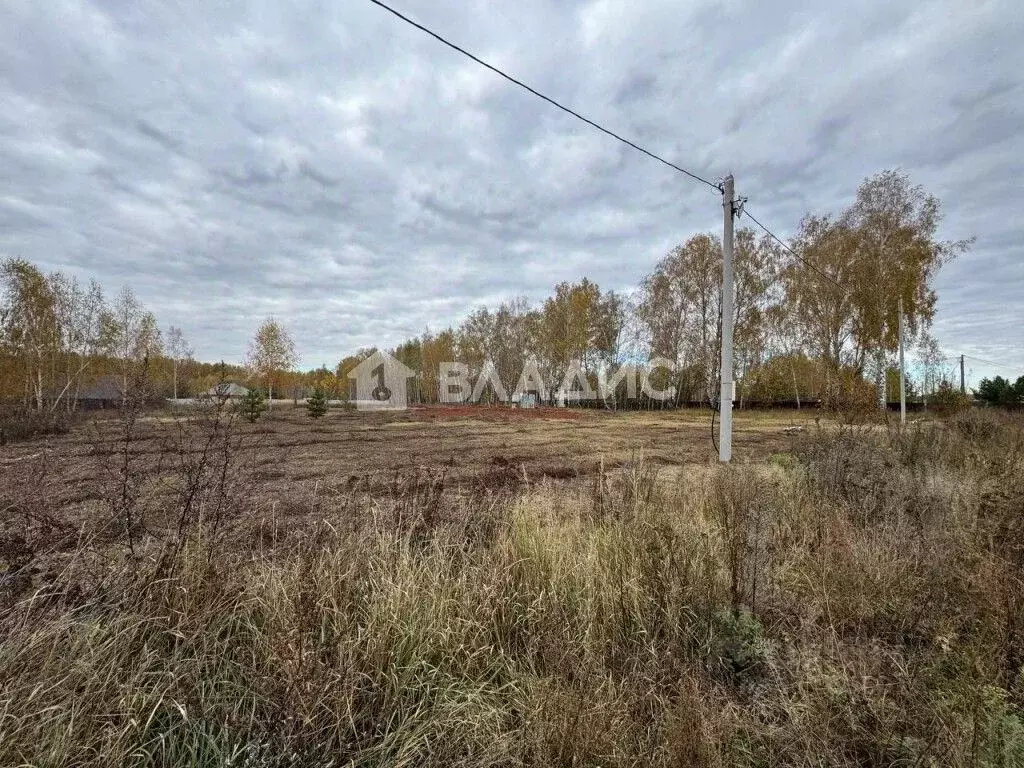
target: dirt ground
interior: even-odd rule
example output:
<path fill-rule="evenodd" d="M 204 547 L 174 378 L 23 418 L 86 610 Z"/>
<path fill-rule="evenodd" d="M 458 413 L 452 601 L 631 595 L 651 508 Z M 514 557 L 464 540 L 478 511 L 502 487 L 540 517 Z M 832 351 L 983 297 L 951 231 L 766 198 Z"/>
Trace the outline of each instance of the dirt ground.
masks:
<path fill-rule="evenodd" d="M 415 407 L 399 412 L 368 413 L 334 409 L 324 418 L 313 422 L 303 409 L 279 405 L 254 426 L 237 420 L 230 427 L 251 458 L 247 490 L 286 506 L 312 494 L 340 494 L 356 488 L 384 493 L 398 478 L 416 475 L 445 478 L 446 486 L 472 485 L 503 486 L 546 479 L 570 482 L 641 458 L 671 474 L 688 465 L 714 462 L 710 411 L 619 412 L 555 409 L 516 410 L 503 407 Z M 126 460 L 123 422 L 109 415 L 90 418 L 67 435 L 40 438 L 0 448 L 0 501 L 15 503 L 27 493 L 44 493 L 51 505 L 57 500 L 69 510 L 92 500 L 108 497 L 124 466 L 130 465 L 132 472 L 148 474 L 157 486 L 168 476 L 181 471 L 181 453 L 200 450 L 204 434 L 185 413 L 141 415 L 132 431 Z M 737 462 L 761 461 L 772 453 L 789 451 L 801 435 L 788 433 L 786 428 L 814 426 L 814 411 L 735 413 L 734 457 Z"/>

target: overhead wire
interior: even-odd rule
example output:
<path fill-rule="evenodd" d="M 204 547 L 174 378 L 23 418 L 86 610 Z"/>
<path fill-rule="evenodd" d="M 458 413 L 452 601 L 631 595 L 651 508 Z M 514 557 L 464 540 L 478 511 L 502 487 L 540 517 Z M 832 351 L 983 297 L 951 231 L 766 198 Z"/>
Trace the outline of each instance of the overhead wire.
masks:
<path fill-rule="evenodd" d="M 725 192 L 723 186 L 676 164 L 609 129 L 543 93 L 449 40 L 437 32 L 416 21 L 380 0 L 368 0 L 392 15 L 524 90 L 614 139 L 678 172 L 721 193 Z M 845 298 L 849 298 L 849 292 L 830 275 L 798 253 L 742 205 L 738 209 L 797 261 L 823 278 L 840 290 Z M 964 356 L 983 363 L 1009 369 L 1009 366 L 969 355 Z M 717 408 L 712 400 L 712 406 L 717 414 Z M 714 412 L 712 422 L 712 433 L 714 429 Z"/>
<path fill-rule="evenodd" d="M 970 355 L 965 354 L 964 357 L 983 363 L 994 366 L 1003 368 L 1009 370 L 1018 370 L 1018 368 L 1004 364 L 980 358 L 976 356 Z"/>
<path fill-rule="evenodd" d="M 724 185 L 712 181 L 676 164 L 609 129 L 543 93 L 449 40 L 434 30 L 420 23 L 380 0 L 369 0 L 370 2 L 457 52 L 546 102 L 626 145 L 688 177 L 704 184 L 722 194 Z M 780 238 L 744 208 L 743 212 L 764 232 L 801 263 L 817 273 L 842 291 L 842 286 L 825 272 L 801 256 Z"/>
<path fill-rule="evenodd" d="M 429 28 L 419 23 L 379 0 L 369 0 L 374 4 L 387 11 L 398 18 L 512 83 L 550 104 L 624 144 L 677 171 L 722 193 L 721 185 L 709 180 L 670 161 L 588 118 L 466 50 Z"/>
<path fill-rule="evenodd" d="M 787 252 L 804 265 L 826 279 L 842 292 L 848 298 L 848 294 L 843 287 L 838 282 L 825 272 L 806 259 L 800 256 L 797 252 L 763 224 L 747 210 L 745 205 L 742 210 L 742 214 L 745 215 L 764 232 L 777 243 Z"/>
<path fill-rule="evenodd" d="M 526 91 L 607 135 L 682 174 L 706 185 L 720 193 L 724 192 L 724 185 L 709 180 L 672 162 L 586 117 L 452 42 L 433 30 L 419 23 L 380 0 L 369 1 L 406 23 Z M 841 286 L 827 274 L 803 258 L 754 217 L 747 212 L 752 221 L 763 230 L 799 261 L 822 276 L 841 290 Z M 712 443 L 715 443 L 713 432 L 717 406 L 713 399 L 709 399 L 714 410 L 712 418 Z"/>
<path fill-rule="evenodd" d="M 981 358 L 972 355 L 964 354 L 963 356 L 968 359 L 983 363 L 987 365 L 998 367 L 1008 370 L 1016 371 L 1020 368 L 1000 363 L 999 363 Z"/>
<path fill-rule="evenodd" d="M 985 359 L 972 355 L 964 353 L 958 353 L 945 357 L 939 358 L 936 362 L 954 361 L 958 361 L 961 357 L 1008 370 L 1018 370 L 1020 366 L 1014 366 Z"/>

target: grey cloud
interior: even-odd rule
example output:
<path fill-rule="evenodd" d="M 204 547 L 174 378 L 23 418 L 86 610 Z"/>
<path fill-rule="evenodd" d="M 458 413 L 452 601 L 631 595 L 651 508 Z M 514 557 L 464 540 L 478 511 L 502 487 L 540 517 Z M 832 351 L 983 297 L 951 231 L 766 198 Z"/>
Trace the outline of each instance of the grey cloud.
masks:
<path fill-rule="evenodd" d="M 73 0 L 58 5 L 17 0 L 0 8 L 0 155 L 9 189 L 0 194 L 0 251 L 100 279 L 111 293 L 128 281 L 165 323 L 184 327 L 201 357 L 238 360 L 261 317 L 273 313 L 292 327 L 306 364 L 331 363 L 357 346 L 395 344 L 404 335 L 453 323 L 480 302 L 518 295 L 539 299 L 559 280 L 589 276 L 616 290 L 635 285 L 672 244 L 721 224 L 717 196 L 545 105 L 365 2 L 139 3 Z M 401 9 L 597 120 L 711 179 L 732 171 L 755 213 L 784 236 L 793 232 L 803 212 L 837 210 L 848 203 L 863 176 L 900 165 L 944 202 L 943 237 L 979 236 L 972 254 L 942 270 L 936 331 L 946 347 L 1024 366 L 1024 328 L 1017 305 L 1024 260 L 1017 202 L 1022 159 L 1021 20 L 1009 0 L 965 5 L 955 0 L 870 2 L 814 8 L 795 2 L 695 2 L 603 0 L 460 4 L 405 0 Z"/>
<path fill-rule="evenodd" d="M 299 174 L 307 178 L 325 188 L 329 188 L 337 186 L 339 181 L 319 171 L 308 163 L 304 161 L 299 164 Z"/>
<path fill-rule="evenodd" d="M 642 72 L 630 74 L 614 96 L 615 103 L 627 108 L 635 102 L 650 98 L 655 94 L 657 87 L 657 76 L 653 73 Z"/>
<path fill-rule="evenodd" d="M 136 120 L 136 126 L 140 133 L 155 141 L 166 150 L 173 152 L 177 152 L 181 146 L 181 141 L 165 132 L 143 119 Z"/>

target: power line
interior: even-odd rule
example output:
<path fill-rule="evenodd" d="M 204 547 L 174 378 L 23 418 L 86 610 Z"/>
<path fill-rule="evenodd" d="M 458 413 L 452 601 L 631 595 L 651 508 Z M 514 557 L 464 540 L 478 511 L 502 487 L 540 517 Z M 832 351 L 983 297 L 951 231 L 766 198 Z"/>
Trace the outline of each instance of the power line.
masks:
<path fill-rule="evenodd" d="M 1014 371 L 1019 370 L 1019 368 L 991 361 L 974 356 L 965 354 L 964 357 L 989 365 L 999 367 L 1008 370 L 1012 370 Z"/>
<path fill-rule="evenodd" d="M 939 358 L 934 362 L 941 363 L 958 362 L 961 357 L 974 361 L 1001 368 L 1005 370 L 1014 371 L 1020 370 L 1020 368 L 976 357 L 976 356 L 966 354 L 956 354 L 951 356 Z"/>
<path fill-rule="evenodd" d="M 834 279 L 822 270 L 801 256 L 764 225 L 756 218 L 744 207 L 741 212 L 748 217 L 762 230 L 770 237 L 776 241 L 779 245 L 801 263 L 816 272 L 834 285 L 848 297 L 848 295 L 843 287 Z"/>
<path fill-rule="evenodd" d="M 958 353 L 950 356 L 939 358 L 936 362 L 953 361 L 957 361 L 962 357 L 989 365 L 1011 370 L 1018 370 L 1018 367 L 1012 366 L 981 358 L 964 353 Z"/>
<path fill-rule="evenodd" d="M 673 163 L 628 139 L 608 129 L 555 100 L 480 58 L 447 39 L 429 28 L 417 22 L 380 0 L 369 1 L 390 13 L 396 17 L 484 67 L 535 96 L 632 148 L 685 175 L 710 187 L 721 194 L 723 189 L 722 185 L 711 181 Z M 842 286 L 826 273 L 799 255 L 750 213 L 744 210 L 753 222 L 800 262 L 823 277 L 846 294 Z"/>
<path fill-rule="evenodd" d="M 466 50 L 429 28 L 417 22 L 380 0 L 369 1 L 406 23 L 510 82 L 548 103 L 635 150 L 694 180 L 702 183 L 721 193 L 723 189 L 722 185 L 711 181 L 668 160 L 588 118 Z M 850 298 L 848 292 L 834 279 L 820 268 L 801 256 L 747 210 L 743 207 L 742 211 L 765 233 L 802 264 L 815 272 L 840 290 L 844 297 Z M 1007 366 L 968 355 L 971 359 L 991 365 L 1011 369 Z"/>
<path fill-rule="evenodd" d="M 443 44 L 469 58 L 477 63 L 552 105 L 586 123 L 613 138 L 681 173 L 712 188 L 718 192 L 722 191 L 721 186 L 675 164 L 610 130 L 553 99 L 453 43 L 427 27 L 413 20 L 379 0 L 370 0 L 370 2 L 382 8 L 408 24 L 431 36 Z"/>

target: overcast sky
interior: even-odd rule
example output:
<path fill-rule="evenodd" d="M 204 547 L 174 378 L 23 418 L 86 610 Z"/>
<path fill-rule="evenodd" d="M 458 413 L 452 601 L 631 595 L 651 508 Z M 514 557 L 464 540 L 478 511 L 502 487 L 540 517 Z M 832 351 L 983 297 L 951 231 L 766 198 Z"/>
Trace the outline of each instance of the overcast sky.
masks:
<path fill-rule="evenodd" d="M 304 366 L 329 365 L 361 345 L 393 345 L 404 337 L 457 322 L 474 307 L 521 294 L 539 300 L 559 281 L 589 276 L 604 288 L 631 289 L 676 242 L 721 225 L 721 204 L 713 191 L 664 167 L 525 93 L 364 0 L 234 2 L 6 0 L 0 6 L 0 255 L 21 255 L 43 266 L 98 279 L 111 295 L 128 282 L 162 322 L 182 326 L 200 359 L 238 361 L 261 319 L 274 314 L 293 331 Z M 732 171 L 754 214 L 784 237 L 792 234 L 803 212 L 837 211 L 848 204 L 864 176 L 900 166 L 943 202 L 942 238 L 978 237 L 973 250 L 940 274 L 936 335 L 949 354 L 963 352 L 1024 369 L 1022 174 L 1024 167 L 1024 26 L 1018 2 L 684 2 L 680 0 L 521 0 L 517 2 L 393 0 L 397 8 L 554 97 L 675 162 L 713 179 Z M 1011 372 L 972 363 L 973 375 Z"/>

